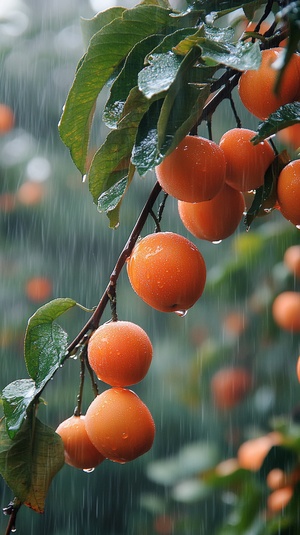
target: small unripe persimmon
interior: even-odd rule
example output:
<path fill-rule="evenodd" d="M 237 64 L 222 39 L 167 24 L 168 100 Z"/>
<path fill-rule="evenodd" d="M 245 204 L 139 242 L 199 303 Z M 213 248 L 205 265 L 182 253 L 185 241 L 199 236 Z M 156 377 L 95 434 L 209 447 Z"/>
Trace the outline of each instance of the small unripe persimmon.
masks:
<path fill-rule="evenodd" d="M 174 198 L 188 202 L 199 202 L 212 199 L 220 190 L 224 182 L 225 177 L 226 161 L 222 149 L 214 142 L 205 138 L 196 136 L 186 136 L 180 143 L 175 150 L 166 157 L 156 168 L 156 173 L 158 181 L 165 192 L 173 196 Z"/>
<path fill-rule="evenodd" d="M 153 350 L 151 342 L 145 331 L 140 327 L 132 322 L 124 321 L 115 321 L 101 325 L 92 335 L 88 344 L 88 359 L 91 366 L 98 378 L 112 386 L 129 386 L 140 382 L 146 375 L 150 366 L 152 359 Z"/>
<path fill-rule="evenodd" d="M 130 390 L 123 388 L 110 388 L 96 397 L 89 407 L 86 414 L 86 428 L 90 439 L 96 448 L 101 452 L 103 456 L 115 462 L 124 463 L 133 460 L 147 452 L 152 446 L 155 435 L 155 424 L 151 414 L 148 408 L 135 393 Z"/>
<path fill-rule="evenodd" d="M 206 266 L 203 258 L 197 247 L 190 241 L 181 235 L 171 232 L 157 232 L 146 236 L 137 242 L 127 262 L 127 270 L 129 279 L 133 289 L 145 303 L 162 312 L 178 312 L 185 311 L 193 306 L 202 294 L 206 279 Z"/>
<path fill-rule="evenodd" d="M 74 467 L 81 469 L 91 469 L 103 462 L 105 458 L 94 446 L 88 436 L 85 424 L 85 415 L 78 416 L 72 415 L 71 417 L 64 421 L 57 427 L 56 431 L 61 437 L 64 445 L 65 457 L 65 462 Z"/>

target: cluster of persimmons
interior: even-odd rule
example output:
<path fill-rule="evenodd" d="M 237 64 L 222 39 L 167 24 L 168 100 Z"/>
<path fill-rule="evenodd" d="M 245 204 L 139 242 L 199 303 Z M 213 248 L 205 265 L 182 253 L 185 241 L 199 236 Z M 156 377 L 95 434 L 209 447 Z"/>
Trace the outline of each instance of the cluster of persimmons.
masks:
<path fill-rule="evenodd" d="M 64 443 L 66 463 L 82 469 L 90 469 L 107 459 L 121 463 L 130 461 L 148 451 L 152 446 L 155 434 L 155 425 L 148 408 L 129 387 L 141 381 L 147 373 L 152 359 L 152 345 L 146 333 L 137 325 L 127 321 L 116 320 L 103 324 L 95 330 L 88 341 L 87 356 L 90 366 L 98 378 L 111 387 L 95 397 L 84 416 L 75 414 L 60 424 L 57 429 Z M 263 185 L 266 173 L 277 155 L 268 139 L 253 145 L 254 131 L 243 128 L 233 128 L 225 133 L 218 144 L 203 137 L 187 135 L 172 152 L 155 169 L 158 181 L 165 192 L 177 200 L 179 216 L 187 230 L 195 237 L 213 242 L 225 239 L 237 229 L 245 211 L 245 194 Z M 138 240 L 127 260 L 127 272 L 132 288 L 145 303 L 160 312 L 174 312 L 182 316 L 202 295 L 206 279 L 206 265 L 201 253 L 189 239 L 173 232 L 155 232 Z M 272 65 L 280 55 L 281 48 L 263 50 L 261 67 L 256 71 L 245 71 L 240 77 L 239 94 L 244 106 L 258 118 L 263 119 L 282 105 L 300 99 L 300 57 L 295 53 L 285 71 L 278 93 L 274 93 L 276 72 Z M 284 217 L 295 225 L 300 225 L 300 160 L 294 160 L 285 165 L 276 180 L 276 194 L 273 207 L 279 209 Z M 214 375 L 212 386 L 216 405 L 230 408 L 237 404 L 252 387 L 252 377 L 248 371 L 236 368 Z M 297 294 L 298 325 L 300 331 L 300 298 Z M 275 299 L 273 310 L 274 319 L 282 326 L 278 317 Z M 239 457 L 240 465 L 247 467 L 242 457 L 243 445 Z M 291 330 L 296 331 L 295 319 Z"/>

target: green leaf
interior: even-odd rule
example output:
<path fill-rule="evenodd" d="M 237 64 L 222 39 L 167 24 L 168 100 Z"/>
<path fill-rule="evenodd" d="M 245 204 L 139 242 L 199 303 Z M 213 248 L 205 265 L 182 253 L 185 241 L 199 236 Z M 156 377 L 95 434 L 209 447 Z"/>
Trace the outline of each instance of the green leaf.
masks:
<path fill-rule="evenodd" d="M 300 102 L 294 102 L 282 106 L 268 117 L 268 119 L 258 125 L 257 130 L 257 135 L 251 140 L 253 144 L 257 144 L 265 139 L 270 136 L 276 133 L 280 130 L 287 127 L 300 122 Z"/>
<path fill-rule="evenodd" d="M 154 168 L 156 164 L 158 156 L 158 137 L 157 124 L 161 110 L 162 105 L 164 101 L 161 98 L 160 100 L 153 102 L 148 111 L 141 120 L 132 153 L 132 161 L 141 176 L 145 175 L 147 171 Z"/>
<path fill-rule="evenodd" d="M 120 18 L 125 10 L 125 7 L 113 7 L 101 12 L 100 12 L 90 19 L 81 18 L 81 29 L 84 43 L 85 47 L 87 47 L 91 38 L 106 25 L 108 24 L 117 18 Z"/>
<path fill-rule="evenodd" d="M 212 13 L 215 19 L 220 17 L 237 9 L 241 7 L 245 8 L 249 5 L 254 4 L 253 0 L 245 0 L 242 2 L 239 0 L 192 0 L 188 0 L 188 4 L 193 4 L 194 9 L 203 10 L 203 16 Z M 265 4 L 265 0 L 258 0 L 254 3 L 259 6 Z"/>
<path fill-rule="evenodd" d="M 98 200 L 102 194 L 111 188 L 122 178 L 126 176 L 130 158 L 138 127 L 142 117 L 151 104 L 151 100 L 147 99 L 137 88 L 133 88 L 130 93 L 125 105 L 122 119 L 118 124 L 118 128 L 110 132 L 102 146 L 99 148 L 94 157 L 88 174 L 89 184 L 89 188 L 95 203 L 98 204 Z M 124 175 L 122 177 L 116 172 L 123 162 L 127 162 L 124 168 Z"/>
<path fill-rule="evenodd" d="M 91 121 L 93 116 L 95 103 L 99 93 L 116 69 L 126 57 L 135 44 L 150 35 L 164 32 L 171 20 L 169 10 L 154 5 L 141 5 L 131 9 L 125 10 L 121 18 L 117 18 L 105 26 L 92 37 L 89 47 L 78 69 L 72 86 L 69 93 L 59 125 L 59 129 L 62 140 L 70 150 L 73 161 L 83 175 L 86 171 L 85 166 L 89 140 Z"/>
<path fill-rule="evenodd" d="M 71 308 L 77 304 L 74 300 L 66 298 L 58 298 L 40 307 L 29 320 L 25 336 L 24 349 L 24 356 L 28 372 L 31 378 L 35 381 L 37 393 L 41 390 L 59 367 L 63 363 L 67 347 L 67 334 L 58 324 L 54 323 L 54 320 Z"/>
<path fill-rule="evenodd" d="M 261 62 L 261 53 L 259 43 L 245 43 L 239 42 L 236 46 L 229 44 L 227 45 L 215 42 L 209 39 L 205 39 L 198 44 L 202 50 L 202 58 L 207 65 L 221 64 L 231 68 L 243 71 L 247 69 L 258 69 Z"/>
<path fill-rule="evenodd" d="M 104 212 L 108 215 L 110 223 L 110 228 L 116 228 L 119 223 L 119 215 L 120 209 L 125 193 L 131 182 L 135 171 L 135 167 L 130 163 L 128 171 L 126 176 L 114 184 L 111 188 L 106 191 L 99 197 L 98 202 L 98 208 L 99 212 Z"/>
<path fill-rule="evenodd" d="M 171 52 L 160 54 L 153 54 L 148 58 L 149 62 L 149 66 L 145 67 L 138 75 L 138 86 L 141 92 L 149 99 L 156 95 L 168 90 L 175 79 L 183 58 Z"/>
<path fill-rule="evenodd" d="M 60 437 L 49 427 L 45 425 L 35 418 L 28 418 L 23 424 L 13 441 L 7 434 L 4 419 L 0 424 L 0 471 L 2 476 L 17 498 L 23 503 L 34 510 L 41 513 L 44 509 L 46 496 L 50 485 L 53 478 L 64 464 L 64 451 L 63 444 Z"/>
<path fill-rule="evenodd" d="M 36 395 L 36 389 L 35 382 L 31 379 L 23 379 L 19 380 L 16 380 L 5 387 L 2 392 L 3 407 L 6 420 L 7 431 L 10 438 L 14 438 L 14 437 L 20 428 L 26 416 L 27 410 L 34 399 Z"/>
<path fill-rule="evenodd" d="M 134 46 L 131 52 L 127 56 L 124 66 L 112 85 L 109 98 L 106 104 L 103 115 L 103 119 L 107 126 L 111 128 L 116 128 L 122 114 L 126 100 L 131 89 L 137 85 L 138 75 L 139 71 L 143 68 L 145 56 L 161 41 L 162 37 L 161 35 L 151 35 Z"/>

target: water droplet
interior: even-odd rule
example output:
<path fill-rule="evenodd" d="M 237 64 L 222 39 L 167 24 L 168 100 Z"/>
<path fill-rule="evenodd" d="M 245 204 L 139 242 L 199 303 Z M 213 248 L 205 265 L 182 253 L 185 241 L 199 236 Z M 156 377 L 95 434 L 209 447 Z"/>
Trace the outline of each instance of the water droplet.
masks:
<path fill-rule="evenodd" d="M 13 526 L 11 529 L 11 532 L 14 533 L 18 530 L 15 529 L 17 528 Z"/>
<path fill-rule="evenodd" d="M 76 353 L 74 356 L 73 354 L 70 358 L 74 359 L 72 360 L 77 360 L 78 359 L 78 355 Z"/>
<path fill-rule="evenodd" d="M 188 310 L 177 310 L 173 312 L 175 313 L 175 314 L 182 318 L 186 316 L 188 312 Z"/>
<path fill-rule="evenodd" d="M 87 176 L 85 173 L 82 177 L 82 182 L 83 184 L 86 180 Z"/>
<path fill-rule="evenodd" d="M 300 225 L 296 225 L 296 228 L 300 230 Z"/>
<path fill-rule="evenodd" d="M 128 433 L 124 432 L 122 434 L 122 439 L 124 439 L 124 440 L 128 438 Z"/>
<path fill-rule="evenodd" d="M 215 240 L 217 241 L 212 241 L 213 244 L 219 244 L 223 241 L 221 240 Z"/>
<path fill-rule="evenodd" d="M 94 467 L 92 468 L 83 469 L 84 472 L 87 473 L 91 473 L 96 469 Z"/>

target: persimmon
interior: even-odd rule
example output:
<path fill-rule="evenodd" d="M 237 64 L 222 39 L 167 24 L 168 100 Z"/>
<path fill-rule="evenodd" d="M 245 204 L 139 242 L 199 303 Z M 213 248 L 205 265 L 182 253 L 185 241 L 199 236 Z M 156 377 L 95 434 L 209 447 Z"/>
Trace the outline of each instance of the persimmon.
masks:
<path fill-rule="evenodd" d="M 206 266 L 202 255 L 196 246 L 188 239 L 178 234 L 171 232 L 159 232 L 150 234 L 138 241 L 127 261 L 127 270 L 129 279 L 133 289 L 142 300 L 152 307 L 163 312 L 180 312 L 191 308 L 203 293 L 206 279 Z"/>
<path fill-rule="evenodd" d="M 14 128 L 15 122 L 15 118 L 13 110 L 8 105 L 4 104 L 0 104 L 0 135 L 4 135 L 5 134 Z"/>
<path fill-rule="evenodd" d="M 288 269 L 296 278 L 300 278 L 300 245 L 295 245 L 288 247 L 285 252 L 283 258 L 283 262 L 284 264 Z"/>
<path fill-rule="evenodd" d="M 284 470 L 277 468 L 273 468 L 275 469 L 270 470 L 266 478 L 266 482 L 268 487 L 272 490 L 276 490 L 283 487 L 287 485 L 289 478 L 288 474 L 283 471 Z"/>
<path fill-rule="evenodd" d="M 56 431 L 61 437 L 64 445 L 65 459 L 66 463 L 74 467 L 82 469 L 90 469 L 95 467 L 104 461 L 105 457 L 98 451 L 89 438 L 86 430 L 85 421 L 85 415 L 78 416 L 72 415 L 71 417 L 61 422 Z"/>
<path fill-rule="evenodd" d="M 16 198 L 19 203 L 25 206 L 33 206 L 39 204 L 43 199 L 45 195 L 45 190 L 44 185 L 40 183 L 27 180 L 21 185 L 16 193 Z"/>
<path fill-rule="evenodd" d="M 255 136 L 255 132 L 249 129 L 241 128 L 234 128 L 224 133 L 220 140 L 220 146 L 224 152 L 227 164 L 225 182 L 233 188 L 243 192 L 256 189 L 262 185 L 264 181 L 264 176 L 267 169 L 274 159 L 275 155 L 271 145 L 265 140 L 255 145 L 250 140 Z"/>
<path fill-rule="evenodd" d="M 204 239 L 210 241 L 217 241 L 222 240 L 230 236 L 237 228 L 241 220 L 245 207 L 245 203 L 243 194 L 225 183 L 219 193 L 211 200 L 198 203 L 188 203 L 184 201 L 178 201 L 178 211 L 182 222 L 189 232 L 199 239 Z"/>
<path fill-rule="evenodd" d="M 42 302 L 47 300 L 51 296 L 52 292 L 52 283 L 49 278 L 45 277 L 36 276 L 29 279 L 26 283 L 25 288 L 25 292 L 29 300 L 36 302 Z"/>
<path fill-rule="evenodd" d="M 92 335 L 88 344 L 88 359 L 92 369 L 94 370 L 98 378 L 112 386 L 129 386 L 139 382 L 145 377 L 151 364 L 153 351 L 151 342 L 145 331 L 139 326 L 131 322 L 125 321 L 115 321 L 101 325 Z"/>
<path fill-rule="evenodd" d="M 282 511 L 288 504 L 291 500 L 293 496 L 294 491 L 293 486 L 288 485 L 288 486 L 275 490 L 268 496 L 267 501 L 267 507 L 270 512 L 275 513 Z"/>
<path fill-rule="evenodd" d="M 300 146 L 300 123 L 296 123 L 298 124 L 295 124 L 278 131 L 277 135 L 276 133 L 278 139 L 283 143 L 290 146 L 292 149 L 296 151 Z"/>
<path fill-rule="evenodd" d="M 273 446 L 278 445 L 282 442 L 282 438 L 280 434 L 276 432 L 272 432 L 262 436 L 252 439 L 250 439 L 241 444 L 238 450 L 237 455 L 238 460 L 240 467 L 248 470 L 255 471 L 259 470 L 265 458 L 270 450 Z"/>
<path fill-rule="evenodd" d="M 198 202 L 212 199 L 220 190 L 224 182 L 225 176 L 226 162 L 223 152 L 219 146 L 214 142 L 205 138 L 196 136 L 186 136 L 172 152 L 155 169 L 158 181 L 165 192 L 180 200 L 188 202 Z"/>
<path fill-rule="evenodd" d="M 284 50 L 281 46 L 274 48 L 263 50 L 261 54 L 261 62 L 260 67 L 256 70 L 248 70 L 242 73 L 239 81 L 238 90 L 240 98 L 244 106 L 254 115 L 260 119 L 264 120 L 273 112 L 283 105 L 292 102 L 296 99 L 299 92 L 300 82 L 300 57 L 295 52 L 287 65 L 284 72 L 279 89 L 278 94 L 275 94 L 275 86 L 278 73 L 277 65 L 281 62 L 281 56 Z"/>
<path fill-rule="evenodd" d="M 87 432 L 94 446 L 101 452 L 103 456 L 115 462 L 124 463 L 133 460 L 147 452 L 152 446 L 155 435 L 155 424 L 149 409 L 133 391 L 123 388 L 114 388 L 109 389 L 98 395 L 90 405 L 86 414 L 86 426 Z"/>
<path fill-rule="evenodd" d="M 296 371 L 297 375 L 297 377 L 300 384 L 300 354 L 297 361 Z"/>
<path fill-rule="evenodd" d="M 272 307 L 272 312 L 273 318 L 276 324 L 281 328 L 287 331 L 294 332 L 300 332 L 300 293 L 295 291 L 283 291 L 274 299 Z"/>
<path fill-rule="evenodd" d="M 252 374 L 247 369 L 240 367 L 228 367 L 226 368 L 222 368 L 214 374 L 211 380 L 211 392 L 214 403 L 218 408 L 226 410 L 235 406 L 242 401 L 252 388 L 253 382 Z"/>
<path fill-rule="evenodd" d="M 279 208 L 283 216 L 288 220 L 295 225 L 300 225 L 300 158 L 299 160 L 295 160 L 288 163 L 279 174 L 277 185 L 277 195 Z"/>

